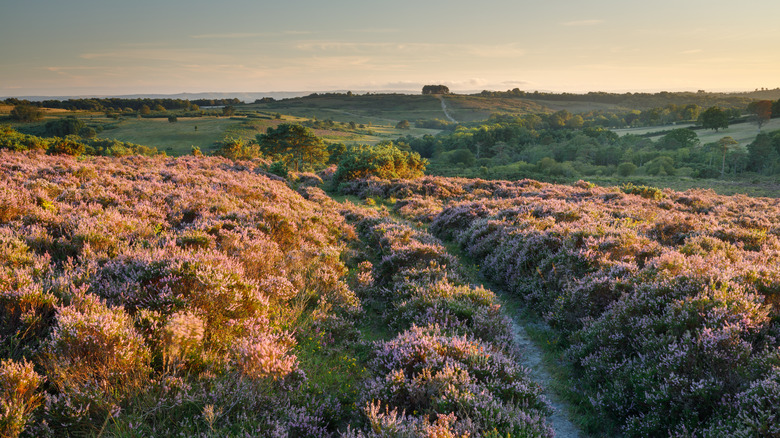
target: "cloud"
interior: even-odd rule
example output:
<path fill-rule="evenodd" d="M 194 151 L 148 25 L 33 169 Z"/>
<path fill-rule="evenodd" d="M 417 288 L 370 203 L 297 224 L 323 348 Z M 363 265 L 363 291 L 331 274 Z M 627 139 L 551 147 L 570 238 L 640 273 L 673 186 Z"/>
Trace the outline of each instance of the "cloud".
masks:
<path fill-rule="evenodd" d="M 597 19 L 590 19 L 586 20 L 579 20 L 560 23 L 562 24 L 560 25 L 572 27 L 577 26 L 593 26 L 603 24 L 605 20 Z"/>
<path fill-rule="evenodd" d="M 432 54 L 444 54 L 449 56 L 460 55 L 467 55 L 471 57 L 494 58 L 506 58 L 524 56 L 527 52 L 514 43 L 506 44 L 453 44 L 431 43 L 408 43 L 380 42 L 372 43 L 341 41 L 303 41 L 296 44 L 295 48 L 302 51 L 340 52 L 366 52 L 370 54 L 395 54 L 406 57 L 415 54 L 424 54 L 428 56 Z"/>
<path fill-rule="evenodd" d="M 190 35 L 190 38 L 199 39 L 234 39 L 249 38 L 264 37 L 271 36 L 271 33 L 228 33 L 210 34 Z"/>

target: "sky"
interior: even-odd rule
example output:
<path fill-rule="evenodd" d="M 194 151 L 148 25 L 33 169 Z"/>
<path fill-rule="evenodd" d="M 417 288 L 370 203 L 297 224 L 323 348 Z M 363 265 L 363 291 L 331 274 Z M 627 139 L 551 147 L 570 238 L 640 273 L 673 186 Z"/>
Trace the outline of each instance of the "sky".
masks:
<path fill-rule="evenodd" d="M 0 0 L 0 97 L 172 93 L 361 90 L 420 90 L 423 84 L 445 84 L 453 91 L 508 90 L 571 92 L 606 91 L 742 91 L 780 87 L 780 0 L 643 0 L 500 0 L 448 1 L 292 0 L 256 1 L 208 0 Z"/>

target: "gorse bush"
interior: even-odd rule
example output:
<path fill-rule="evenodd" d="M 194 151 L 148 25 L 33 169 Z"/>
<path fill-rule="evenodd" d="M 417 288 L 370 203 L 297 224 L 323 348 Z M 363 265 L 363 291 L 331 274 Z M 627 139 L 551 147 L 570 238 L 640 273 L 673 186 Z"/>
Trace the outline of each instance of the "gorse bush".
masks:
<path fill-rule="evenodd" d="M 333 177 L 334 183 L 339 183 L 373 176 L 381 179 L 404 178 L 410 179 L 422 176 L 428 161 L 420 157 L 419 153 L 403 151 L 391 144 L 382 144 L 384 145 L 370 146 L 364 145 L 351 147 L 341 154 L 341 158 L 338 164 L 338 168 Z"/>

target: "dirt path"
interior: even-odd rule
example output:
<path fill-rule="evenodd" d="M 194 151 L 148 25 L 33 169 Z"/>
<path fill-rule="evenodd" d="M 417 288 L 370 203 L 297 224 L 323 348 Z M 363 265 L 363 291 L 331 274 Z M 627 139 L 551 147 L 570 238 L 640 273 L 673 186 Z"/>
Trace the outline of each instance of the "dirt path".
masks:
<path fill-rule="evenodd" d="M 440 95 L 439 98 L 441 102 L 442 109 L 447 119 L 452 122 L 457 123 L 457 119 L 453 118 L 448 109 L 445 101 L 444 97 Z"/>
<path fill-rule="evenodd" d="M 542 350 L 532 342 L 523 326 L 517 323 L 513 317 L 512 325 L 514 340 L 517 345 L 522 351 L 522 365 L 531 371 L 531 376 L 534 381 L 538 382 L 543 386 L 545 395 L 554 409 L 554 413 L 547 419 L 554 430 L 556 438 L 578 438 L 583 436 L 578 429 L 568 418 L 568 406 L 564 403 L 549 389 L 553 379 L 551 375 L 545 370 L 542 358 L 543 356 Z"/>

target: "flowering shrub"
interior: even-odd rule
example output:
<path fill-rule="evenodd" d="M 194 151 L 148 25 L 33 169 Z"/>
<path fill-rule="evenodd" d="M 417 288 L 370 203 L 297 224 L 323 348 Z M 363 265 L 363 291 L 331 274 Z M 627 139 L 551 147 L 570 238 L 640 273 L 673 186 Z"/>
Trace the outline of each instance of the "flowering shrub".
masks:
<path fill-rule="evenodd" d="M 339 213 L 340 207 L 315 187 L 302 187 L 310 201 L 290 189 L 287 184 L 264 175 L 263 162 L 235 162 L 219 158 L 189 157 L 170 159 L 163 157 L 81 158 L 0 152 L 0 359 L 34 360 L 49 384 L 43 409 L 36 410 L 28 433 L 37 436 L 95 433 L 102 425 L 156 436 L 201 431 L 206 426 L 224 430 L 243 430 L 255 422 L 265 424 L 259 434 L 274 430 L 327 436 L 336 428 L 328 413 L 344 410 L 309 384 L 297 358 L 298 336 L 307 332 L 311 314 L 318 313 L 322 322 L 345 319 L 343 324 L 318 324 L 319 329 L 343 331 L 360 308 L 360 302 L 346 283 L 347 270 L 340 255 L 354 231 Z M 167 411 L 169 407 L 181 415 L 181 422 L 147 413 Z M 190 411 L 212 405 L 211 423 Z M 280 413 L 272 405 L 288 403 L 283 422 L 273 423 Z M 237 380 L 247 387 L 247 397 L 235 398 Z M 331 406 L 317 414 L 309 405 Z M 302 175 L 316 182 L 315 175 Z"/>
<path fill-rule="evenodd" d="M 551 436 L 551 431 L 542 418 L 549 408 L 541 395 L 541 386 L 530 381 L 525 370 L 519 367 L 513 358 L 505 356 L 498 348 L 463 337 L 446 336 L 437 326 L 413 327 L 387 343 L 377 352 L 376 365 L 382 376 L 370 382 L 364 395 L 365 400 L 381 400 L 386 408 L 403 409 L 420 418 L 430 418 L 443 413 L 453 413 L 471 420 L 469 431 L 476 434 L 496 429 L 502 434 L 533 436 Z"/>
<path fill-rule="evenodd" d="M 0 434 L 4 437 L 15 438 L 23 431 L 26 425 L 30 421 L 32 412 L 40 405 L 41 395 L 36 392 L 43 381 L 42 377 L 34 371 L 32 363 L 26 361 L 20 362 L 15 362 L 11 360 L 1 360 L 0 365 Z"/>
<path fill-rule="evenodd" d="M 749 419 L 746 404 L 734 409 L 727 401 L 739 394 L 745 394 L 776 360 L 773 351 L 780 345 L 776 320 L 780 282 L 777 246 L 780 241 L 780 205 L 776 199 L 719 196 L 710 191 L 690 191 L 682 194 L 639 187 L 621 192 L 582 184 L 571 186 L 501 182 L 475 190 L 459 179 L 435 178 L 443 188 L 460 183 L 462 190 L 438 197 L 444 208 L 431 222 L 430 230 L 440 237 L 457 241 L 493 282 L 520 296 L 555 328 L 569 347 L 569 355 L 576 374 L 576 389 L 589 398 L 597 412 L 621 426 L 628 436 L 709 434 L 716 437 L 720 423 L 744 425 L 753 421 L 722 422 L 729 415 Z"/>
<path fill-rule="evenodd" d="M 552 436 L 552 431 L 544 420 L 548 410 L 539 385 L 531 381 L 526 371 L 517 365 L 517 350 L 513 343 L 511 324 L 501 312 L 495 296 L 490 290 L 465 284 L 457 259 L 450 255 L 439 241 L 426 233 L 388 219 L 352 213 L 363 243 L 369 248 L 375 264 L 362 263 L 358 276 L 365 276 L 366 268 L 373 267 L 374 280 L 361 282 L 376 287 L 373 298 L 385 303 L 385 319 L 396 329 L 408 329 L 389 341 L 377 343 L 373 369 L 377 376 L 369 381 L 361 394 L 365 417 L 365 429 L 348 430 L 347 436 L 481 436 L 485 435 Z"/>
<path fill-rule="evenodd" d="M 142 338 L 135 330 L 131 320 L 121 307 L 110 308 L 93 295 L 78 291 L 73 297 L 73 304 L 57 308 L 56 324 L 46 345 L 44 363 L 48 378 L 57 389 L 59 395 L 47 397 L 47 410 L 50 416 L 63 415 L 60 424 L 65 427 L 74 427 L 78 424 L 95 424 L 103 420 L 105 415 L 117 412 L 122 401 L 139 390 L 148 382 L 150 353 Z"/>

